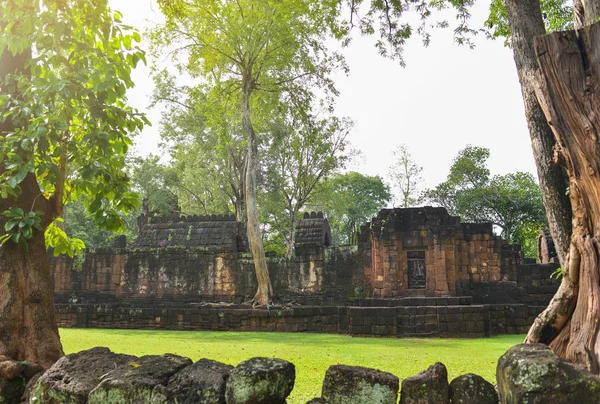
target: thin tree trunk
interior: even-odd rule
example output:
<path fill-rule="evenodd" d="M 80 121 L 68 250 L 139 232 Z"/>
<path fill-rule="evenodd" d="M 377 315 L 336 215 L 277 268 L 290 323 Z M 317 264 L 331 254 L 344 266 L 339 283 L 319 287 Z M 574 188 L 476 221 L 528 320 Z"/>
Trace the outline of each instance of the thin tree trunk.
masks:
<path fill-rule="evenodd" d="M 290 217 L 291 223 L 288 238 L 288 242 L 286 248 L 286 257 L 289 258 L 293 256 L 295 247 L 295 237 L 297 222 L 297 212 L 293 209 L 290 215 Z"/>
<path fill-rule="evenodd" d="M 561 161 L 565 166 L 570 180 L 570 195 L 573 217 L 573 231 L 561 285 L 557 293 L 544 312 L 538 316 L 527 337 L 527 342 L 545 342 L 560 356 L 585 365 L 593 373 L 600 374 L 600 267 L 600 46 L 600 22 L 577 31 L 559 32 L 536 38 L 535 49 L 540 67 L 538 98 L 556 137 L 558 145 L 557 161 Z"/>
<path fill-rule="evenodd" d="M 254 303 L 263 306 L 268 306 L 273 293 L 272 287 L 266 261 L 263 243 L 261 235 L 256 193 L 256 176 L 258 164 L 258 151 L 257 138 L 250 117 L 250 104 L 251 84 L 247 79 L 243 85 L 242 96 L 242 122 L 247 139 L 247 160 L 246 183 L 246 206 L 248 222 L 249 241 L 253 258 L 258 285 L 258 289 L 254 298 Z"/>
<path fill-rule="evenodd" d="M 538 174 L 540 188 L 550 230 L 561 265 L 565 266 L 565 260 L 569 247 L 571 235 L 571 208 L 567 191 L 568 181 L 563 168 L 553 163 L 553 158 L 555 141 L 554 136 L 535 95 L 535 83 L 539 69 L 533 46 L 533 37 L 546 34 L 540 6 L 539 0 L 505 0 L 511 34 L 514 59 L 520 81 L 526 116 L 535 160 Z"/>
<path fill-rule="evenodd" d="M 48 368 L 61 357 L 63 353 L 57 328 L 52 278 L 46 251 L 43 231 L 34 230 L 33 238 L 27 241 L 27 249 L 10 241 L 0 247 L 0 354 L 19 361 L 25 361 Z M 42 219 L 42 227 L 45 229 L 53 219 L 53 205 L 42 195 L 34 175 L 29 173 L 20 184 L 21 194 L 16 198 L 0 199 L 0 212 L 12 207 L 20 207 L 26 212 L 40 210 L 46 212 Z M 13 57 L 9 52 L 4 52 L 0 57 L 0 84 L 4 81 L 7 74 L 17 71 L 24 72 L 27 61 L 30 56 L 26 53 Z M 0 139 L 15 128 L 13 123 L 9 119 L 0 126 Z M 7 218 L 0 214 L 0 229 L 4 229 Z M 5 170 L 0 161 L 0 173 Z"/>

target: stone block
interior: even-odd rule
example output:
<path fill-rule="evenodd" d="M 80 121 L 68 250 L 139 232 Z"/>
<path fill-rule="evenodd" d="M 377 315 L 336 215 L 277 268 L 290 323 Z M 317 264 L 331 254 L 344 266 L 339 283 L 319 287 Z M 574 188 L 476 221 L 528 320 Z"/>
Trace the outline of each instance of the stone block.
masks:
<path fill-rule="evenodd" d="M 349 403 L 366 404 L 394 404 L 397 402 L 399 383 L 399 379 L 395 376 L 389 373 L 367 368 L 361 367 L 341 365 L 334 365 L 329 368 L 326 373 L 322 388 L 322 398 L 328 404 L 345 404 Z"/>
<path fill-rule="evenodd" d="M 32 402 L 57 404 L 64 403 L 86 403 L 90 392 L 98 385 L 105 376 L 117 367 L 126 366 L 126 364 L 138 358 L 128 355 L 115 354 L 107 348 L 99 347 L 64 356 L 60 359 L 38 379 L 36 383 L 31 386 L 30 396 Z"/>
<path fill-rule="evenodd" d="M 580 403 L 600 403 L 600 378 L 576 367 L 560 359 L 544 344 L 520 344 L 509 349 L 498 361 L 496 375 L 501 403 L 548 403 L 557 404 Z"/>
<path fill-rule="evenodd" d="M 443 364 L 438 362 L 419 374 L 403 380 L 401 393 L 400 404 L 449 404 L 449 387 L 446 368 Z"/>
<path fill-rule="evenodd" d="M 155 355 L 143 356 L 104 375 L 101 382 L 89 393 L 88 404 L 119 403 L 135 403 L 142 402 L 155 403 L 167 402 L 167 383 L 172 376 L 187 366 L 192 364 L 192 360 L 176 355 L 167 354 L 159 356 Z"/>
<path fill-rule="evenodd" d="M 453 379 L 449 386 L 450 396 L 450 400 L 452 404 L 498 404 L 499 402 L 498 396 L 493 385 L 480 376 L 473 374 L 465 374 Z"/>
<path fill-rule="evenodd" d="M 227 404 L 284 404 L 286 399 L 291 392 L 293 388 L 295 380 L 295 368 L 293 364 L 284 360 L 272 358 L 252 358 L 237 365 L 231 372 L 226 388 L 226 398 Z"/>
<path fill-rule="evenodd" d="M 228 365 L 208 359 L 202 359 L 197 362 L 185 368 L 170 378 L 167 387 L 167 402 L 192 404 L 192 403 L 215 404 L 225 404 L 225 392 L 226 384 L 233 366 Z"/>

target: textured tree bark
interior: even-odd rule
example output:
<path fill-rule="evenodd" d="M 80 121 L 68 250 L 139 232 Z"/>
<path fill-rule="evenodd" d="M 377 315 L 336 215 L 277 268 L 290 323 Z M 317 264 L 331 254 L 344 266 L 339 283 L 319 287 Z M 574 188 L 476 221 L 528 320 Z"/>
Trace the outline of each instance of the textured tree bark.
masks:
<path fill-rule="evenodd" d="M 258 285 L 258 289 L 254 298 L 254 303 L 261 306 L 268 306 L 273 293 L 271 282 L 266 261 L 263 243 L 261 234 L 256 194 L 256 175 L 258 163 L 258 148 L 256 135 L 250 117 L 250 98 L 251 90 L 249 80 L 247 80 L 243 83 L 242 98 L 242 123 L 247 139 L 247 153 L 246 186 L 246 208 L 247 212 L 249 240 L 255 268 Z"/>
<path fill-rule="evenodd" d="M 288 242 L 286 248 L 286 257 L 289 258 L 293 256 L 295 247 L 295 237 L 297 222 L 297 216 L 298 212 L 294 209 L 291 209 L 290 219 L 291 223 L 289 232 L 288 237 Z"/>
<path fill-rule="evenodd" d="M 570 194 L 573 218 L 573 230 L 562 281 L 559 290 L 547 308 L 536 320 L 527 337 L 527 342 L 545 342 L 561 356 L 586 366 L 588 370 L 596 374 L 600 373 L 600 273 L 600 75 L 600 22 L 576 31 L 559 32 L 535 38 L 535 50 L 540 67 L 538 98 L 557 140 L 556 160 L 565 164 L 570 181 Z"/>
<path fill-rule="evenodd" d="M 563 168 L 553 163 L 553 158 L 555 141 L 554 136 L 535 95 L 535 83 L 539 69 L 533 46 L 534 37 L 545 34 L 545 28 L 540 7 L 539 0 L 505 0 L 511 34 L 514 58 L 520 82 L 532 147 L 537 169 L 541 193 L 547 216 L 550 230 L 561 265 L 564 265 L 569 246 L 571 235 L 571 207 L 567 192 L 568 181 Z"/>
<path fill-rule="evenodd" d="M 26 361 L 48 368 L 61 357 L 63 353 L 58 332 L 54 302 L 54 294 L 50 266 L 47 256 L 44 238 L 44 233 L 36 230 L 32 239 L 28 241 L 27 249 L 10 241 L 0 247 L 0 354 L 19 361 Z M 33 174 L 28 174 L 20 184 L 22 193 L 15 199 L 0 199 L 0 212 L 12 207 L 20 207 L 26 212 L 33 210 L 40 210 L 47 213 L 41 218 L 44 230 L 53 220 L 54 205 L 43 196 Z M 29 55 L 25 53 L 14 57 L 5 51 L 0 57 L 0 84 L 8 73 L 19 71 L 23 72 Z M 0 139 L 15 128 L 13 123 L 8 120 L 0 125 Z M 4 229 L 6 218 L 0 215 L 0 228 Z M 0 161 L 0 172 L 5 170 Z"/>
<path fill-rule="evenodd" d="M 600 16 L 600 0 L 573 0 L 574 14 L 574 21 L 575 29 L 579 29 L 588 25 L 590 25 L 598 21 L 598 16 Z"/>

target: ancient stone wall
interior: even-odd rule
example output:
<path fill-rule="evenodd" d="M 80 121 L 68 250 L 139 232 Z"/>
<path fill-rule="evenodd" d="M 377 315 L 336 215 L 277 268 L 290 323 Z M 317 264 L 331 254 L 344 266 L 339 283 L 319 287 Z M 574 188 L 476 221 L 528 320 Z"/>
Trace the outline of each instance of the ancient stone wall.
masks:
<path fill-rule="evenodd" d="M 385 297 L 404 295 L 438 296 L 455 295 L 457 283 L 486 283 L 516 280 L 518 266 L 522 261 L 520 250 L 494 234 L 490 223 L 461 223 L 459 218 L 450 216 L 444 208 L 423 207 L 407 209 L 384 209 L 369 223 L 361 227 L 358 249 L 365 282 L 372 287 L 374 295 Z"/>
<path fill-rule="evenodd" d="M 194 330 L 217 331 L 313 332 L 364 336 L 407 337 L 487 337 L 491 335 L 525 333 L 537 315 L 543 310 L 544 306 L 531 306 L 520 304 L 473 305 L 463 301 L 455 305 L 442 300 L 434 301 L 426 306 L 412 305 L 404 301 L 389 302 L 395 306 L 370 306 L 367 298 L 364 306 L 296 306 L 275 308 L 268 310 L 254 309 L 246 305 L 191 304 L 185 305 L 170 305 L 163 303 L 130 304 L 126 303 L 100 304 L 56 304 L 59 327 L 94 328 Z"/>
<path fill-rule="evenodd" d="M 252 257 L 249 253 L 227 253 L 211 252 L 201 248 L 168 247 L 146 248 L 121 249 L 101 248 L 87 250 L 83 260 L 74 260 L 64 256 L 52 258 L 56 301 L 62 303 L 70 302 L 105 303 L 124 301 L 161 300 L 167 302 L 242 302 L 251 298 L 257 288 Z M 273 285 L 280 298 L 305 303 L 319 304 L 344 301 L 354 297 L 353 277 L 356 270 L 356 261 L 351 249 L 338 249 L 334 251 L 327 251 L 322 248 L 304 248 L 304 254 L 288 259 L 271 257 L 267 259 Z"/>
<path fill-rule="evenodd" d="M 546 304 L 556 289 L 558 283 L 549 279 L 553 266 L 523 265 L 520 252 L 492 233 L 491 224 L 465 224 L 455 217 L 449 216 L 443 208 L 426 208 L 383 210 L 373 221 L 362 227 L 358 247 L 325 247 L 330 240 L 330 230 L 326 219 L 315 213 L 306 216 L 298 225 L 296 253 L 292 258 L 267 257 L 267 261 L 276 297 L 279 301 L 313 305 L 323 304 L 348 305 L 355 297 L 382 297 L 473 296 L 477 304 L 511 303 Z M 183 303 L 214 302 L 240 303 L 250 299 L 257 288 L 252 257 L 246 251 L 245 234 L 239 223 L 229 217 L 174 217 L 141 216 L 143 227 L 134 245 L 126 248 L 89 248 L 84 256 L 74 260 L 64 257 L 52 258 L 56 298 L 59 303 L 76 302 L 97 303 L 158 301 Z"/>

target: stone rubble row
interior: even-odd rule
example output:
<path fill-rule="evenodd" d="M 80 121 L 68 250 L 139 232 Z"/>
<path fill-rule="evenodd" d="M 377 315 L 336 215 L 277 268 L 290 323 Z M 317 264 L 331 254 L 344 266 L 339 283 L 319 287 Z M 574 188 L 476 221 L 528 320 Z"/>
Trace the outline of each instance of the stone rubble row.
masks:
<path fill-rule="evenodd" d="M 33 403 L 38 404 L 149 403 L 264 404 L 284 404 L 294 386 L 296 368 L 288 361 L 272 358 L 253 358 L 239 364 L 235 367 L 203 358 L 195 363 L 187 358 L 170 354 L 138 357 L 114 353 L 106 348 L 99 347 L 63 357 L 44 373 L 37 373 L 25 387 L 22 378 L 16 376 L 16 367 L 25 366 L 6 360 L 0 362 L 0 404 Z M 404 379 L 400 385 L 398 377 L 386 372 L 357 366 L 333 365 L 327 371 L 323 382 L 321 397 L 310 400 L 307 404 L 396 404 L 400 393 L 400 404 L 439 404 L 548 403 L 600 403 L 600 378 L 559 359 L 543 344 L 524 344 L 512 347 L 497 361 L 497 388 L 480 376 L 472 374 L 461 375 L 448 383 L 447 370 L 443 364 L 437 363 L 417 375 Z"/>

